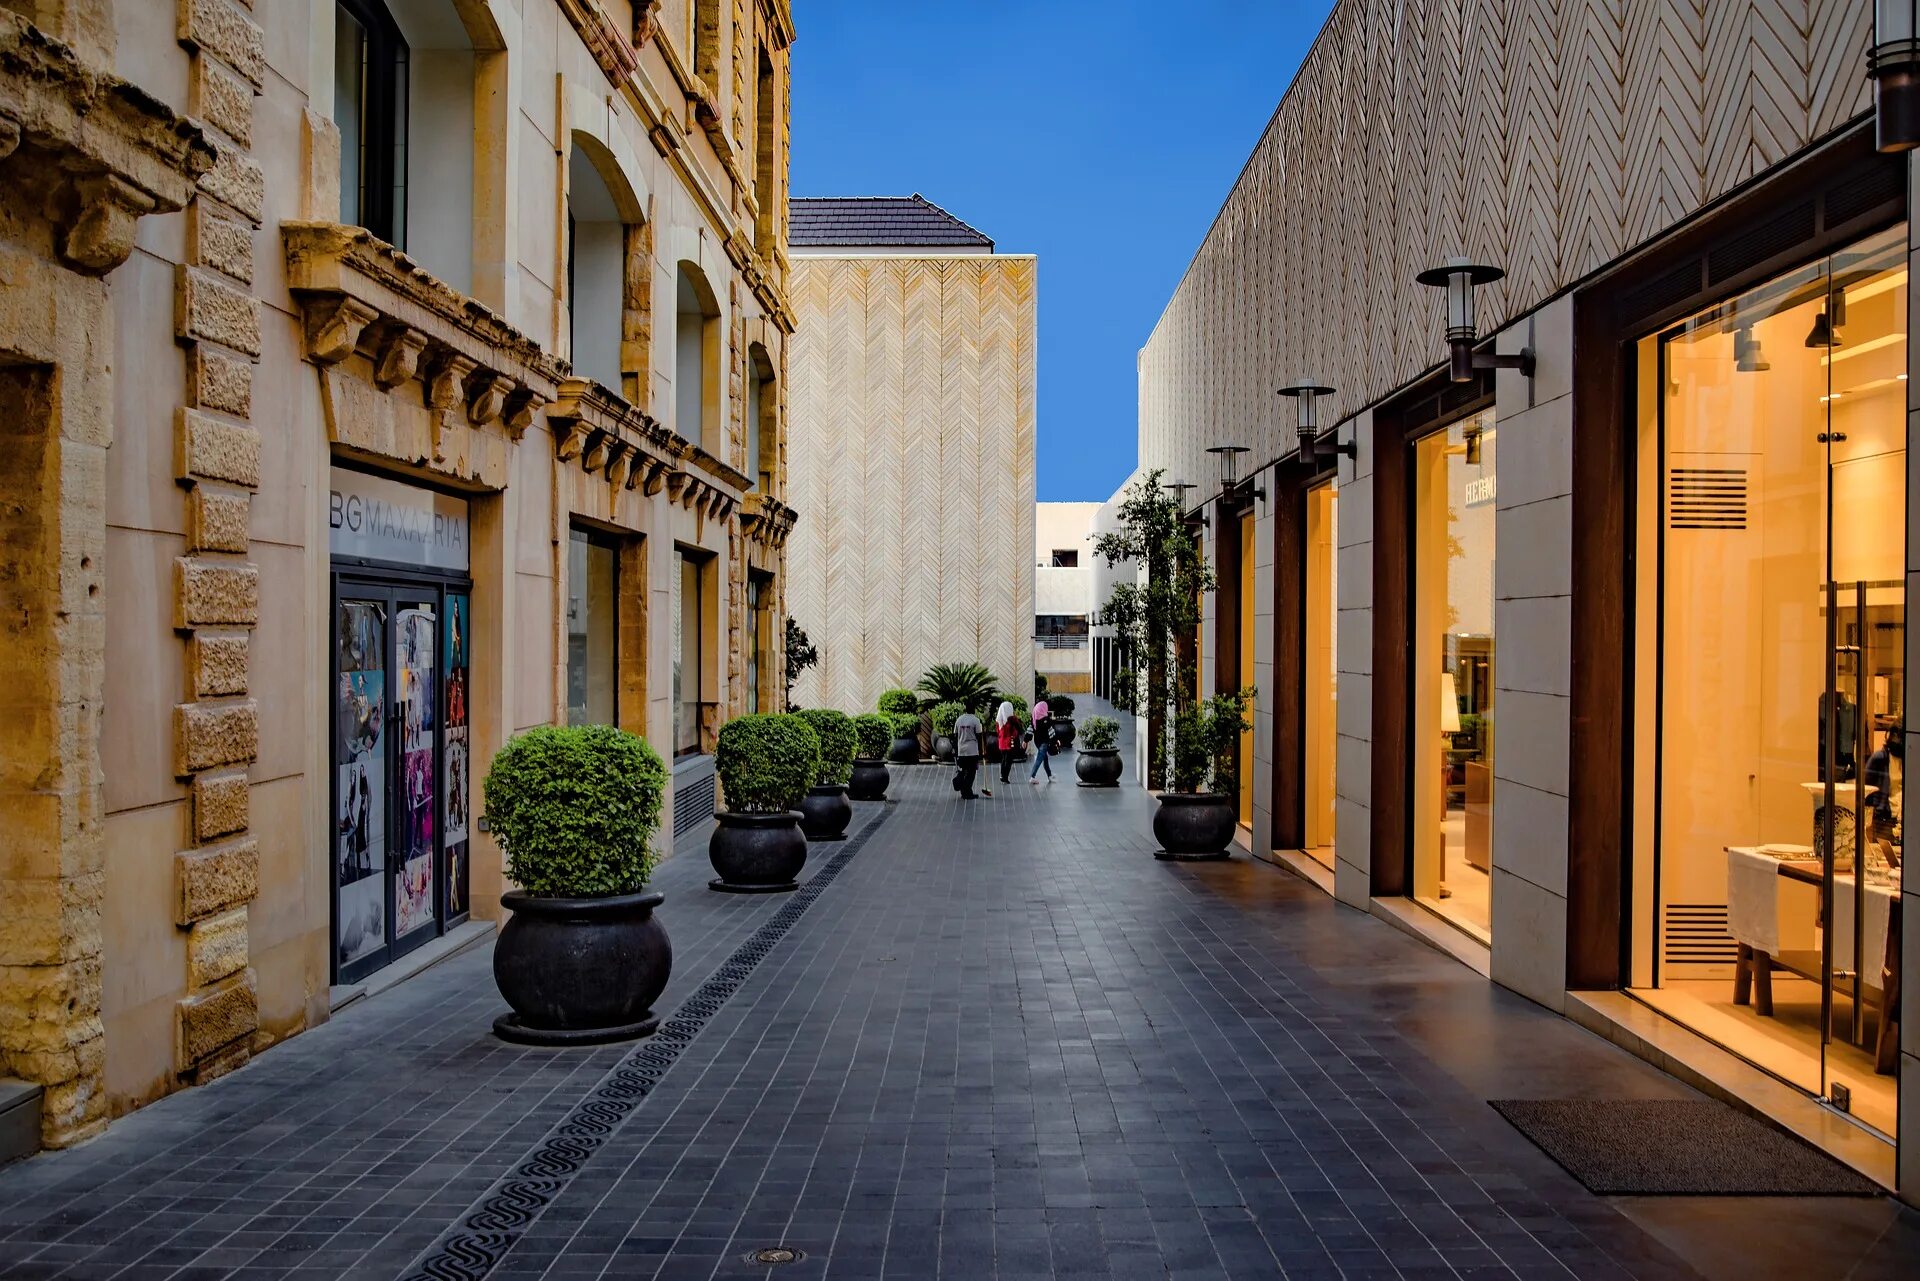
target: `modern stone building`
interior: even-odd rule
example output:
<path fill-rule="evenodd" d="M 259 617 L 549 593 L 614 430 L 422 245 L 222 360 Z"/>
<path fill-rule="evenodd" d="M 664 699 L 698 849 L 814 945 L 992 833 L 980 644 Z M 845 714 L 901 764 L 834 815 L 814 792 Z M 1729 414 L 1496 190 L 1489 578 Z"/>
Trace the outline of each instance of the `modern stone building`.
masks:
<path fill-rule="evenodd" d="M 1018 690 L 1031 685 L 1034 583 L 1036 259 L 995 252 L 993 240 L 916 194 L 901 198 L 796 199 L 792 203 L 792 292 L 799 323 L 791 356 L 791 501 L 809 516 L 792 537 L 789 609 L 818 645 L 821 663 L 795 685 L 797 703 L 866 711 L 889 685 L 911 685 L 935 662 L 979 661 Z"/>
<path fill-rule="evenodd" d="M 503 884 L 498 853 L 476 820 L 489 757 L 515 730 L 554 721 L 609 721 L 643 734 L 676 765 L 669 831 L 712 811 L 711 736 L 723 716 L 767 705 L 782 683 L 774 637 L 785 586 L 784 372 L 794 315 L 786 294 L 788 0 L 29 0 L 0 7 L 0 411 L 6 431 L 0 656 L 9 729 L 0 792 L 0 1072 L 41 1087 L 43 1141 L 67 1145 L 149 1099 L 226 1072 L 374 982 L 490 927 Z"/>
<path fill-rule="evenodd" d="M 1035 507 L 1035 608 L 1033 661 L 1037 675 L 1046 677 L 1050 690 L 1071 695 L 1092 692 L 1094 668 L 1091 624 L 1099 603 L 1096 594 L 1097 576 L 1093 540 L 1100 502 L 1040 502 Z"/>
<path fill-rule="evenodd" d="M 1198 642 L 1206 688 L 1249 682 L 1260 690 L 1242 837 L 1251 850 L 1442 946 L 1482 973 L 1785 1125 L 1920 1202 L 1920 1029 L 1898 1009 L 1920 972 L 1900 925 L 1920 909 L 1920 878 L 1902 873 L 1903 745 L 1910 721 L 1908 600 L 1920 547 L 1911 513 L 1913 167 L 1907 155 L 1913 46 L 1889 4 L 1874 64 L 1886 74 L 1879 110 L 1869 70 L 1876 6 L 1856 0 L 1640 3 L 1339 0 L 1141 354 L 1140 465 L 1186 479 L 1221 581 Z M 1236 484 L 1224 487 L 1218 446 L 1246 446 Z"/>

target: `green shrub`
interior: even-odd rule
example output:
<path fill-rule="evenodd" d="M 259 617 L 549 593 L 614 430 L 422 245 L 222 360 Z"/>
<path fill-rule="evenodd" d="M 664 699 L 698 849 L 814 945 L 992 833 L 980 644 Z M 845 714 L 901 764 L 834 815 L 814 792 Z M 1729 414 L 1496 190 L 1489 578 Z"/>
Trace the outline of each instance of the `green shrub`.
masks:
<path fill-rule="evenodd" d="M 892 725 L 888 717 L 877 712 L 861 714 L 852 718 L 858 758 L 870 760 L 884 759 L 888 753 L 893 735 Z"/>
<path fill-rule="evenodd" d="M 772 813 L 795 809 L 819 774 L 820 739 L 811 726 L 797 715 L 747 715 L 728 722 L 719 733 L 715 754 L 715 766 L 728 808 L 736 812 Z"/>
<path fill-rule="evenodd" d="M 643 739 L 610 726 L 542 727 L 515 736 L 494 756 L 484 786 L 486 824 L 505 855 L 507 876 L 529 893 L 542 896 L 579 897 L 633 892 L 645 884 L 655 862 L 651 842 L 658 828 L 669 773 L 663 761 Z"/>
<path fill-rule="evenodd" d="M 845 785 L 851 777 L 851 765 L 857 746 L 853 720 L 843 713 L 832 709 L 810 709 L 795 713 L 815 731 L 820 743 L 820 757 L 818 783 L 822 785 Z"/>
<path fill-rule="evenodd" d="M 946 701 L 934 705 L 929 712 L 934 734 L 938 736 L 951 737 L 954 733 L 955 722 L 966 710 L 964 705 L 957 701 Z"/>
<path fill-rule="evenodd" d="M 1064 694 L 1053 695 L 1048 699 L 1050 714 L 1055 717 L 1073 717 L 1076 704 L 1071 696 Z"/>
<path fill-rule="evenodd" d="M 1241 734 L 1249 727 L 1244 714 L 1255 693 L 1249 687 L 1231 694 L 1217 695 L 1177 715 L 1174 723 L 1173 780 L 1175 791 L 1198 792 L 1204 788 L 1229 796 L 1237 791 L 1238 748 Z"/>
<path fill-rule="evenodd" d="M 880 713 L 891 715 L 911 713 L 917 713 L 919 709 L 919 701 L 913 691 L 900 688 L 891 688 L 882 692 L 877 701 L 877 709 Z"/>
<path fill-rule="evenodd" d="M 920 719 L 917 714 L 896 713 L 887 716 L 893 738 L 916 737 L 919 731 Z"/>
<path fill-rule="evenodd" d="M 1116 744 L 1119 725 L 1113 718 L 1096 715 L 1088 718 L 1078 726 L 1078 739 L 1083 749 L 1098 751 L 1112 749 Z"/>

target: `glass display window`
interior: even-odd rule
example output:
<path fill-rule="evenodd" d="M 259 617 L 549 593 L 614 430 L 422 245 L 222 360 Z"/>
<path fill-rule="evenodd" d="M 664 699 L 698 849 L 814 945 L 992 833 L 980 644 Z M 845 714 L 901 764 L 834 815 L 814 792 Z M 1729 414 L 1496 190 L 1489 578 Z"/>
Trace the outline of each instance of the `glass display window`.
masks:
<path fill-rule="evenodd" d="M 1329 870 L 1333 870 L 1336 808 L 1335 762 L 1337 753 L 1337 660 L 1338 599 L 1337 576 L 1337 488 L 1331 480 L 1308 489 L 1305 496 L 1304 720 L 1305 729 L 1304 852 Z"/>
<path fill-rule="evenodd" d="M 1897 988 L 1903 809 L 1908 281 L 1905 226 L 1900 226 L 1708 307 L 1638 342 L 1639 471 L 1636 665 L 1657 675 L 1636 692 L 1631 988 L 1643 1000 L 1772 1074 L 1820 1097 L 1890 1138 L 1897 1120 Z"/>

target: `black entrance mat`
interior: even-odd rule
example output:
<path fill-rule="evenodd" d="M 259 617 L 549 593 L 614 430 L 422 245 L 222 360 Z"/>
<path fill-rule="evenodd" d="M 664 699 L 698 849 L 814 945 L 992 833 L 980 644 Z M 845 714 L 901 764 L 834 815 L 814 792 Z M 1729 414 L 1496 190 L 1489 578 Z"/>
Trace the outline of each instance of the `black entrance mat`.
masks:
<path fill-rule="evenodd" d="M 1582 1099 L 1578 1100 L 1493 1100 L 1490 1105 L 1593 1193 L 1629 1195 L 1880 1195 L 1882 1188 L 1810 1146 L 1719 1101 L 1708 1099 Z"/>

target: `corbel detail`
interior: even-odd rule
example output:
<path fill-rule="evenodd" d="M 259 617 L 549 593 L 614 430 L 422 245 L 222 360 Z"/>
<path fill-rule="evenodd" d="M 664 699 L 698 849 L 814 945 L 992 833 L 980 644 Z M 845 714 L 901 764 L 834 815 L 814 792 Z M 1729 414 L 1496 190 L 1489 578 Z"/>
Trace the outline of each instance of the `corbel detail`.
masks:
<path fill-rule="evenodd" d="M 379 317 L 375 310 L 351 298 L 336 296 L 307 309 L 305 319 L 308 356 L 318 364 L 331 365 L 344 360 L 355 352 L 365 327 Z"/>
<path fill-rule="evenodd" d="M 374 362 L 374 383 L 382 390 L 390 390 L 413 379 L 418 374 L 421 359 L 427 347 L 426 335 L 400 325 L 389 326 L 376 343 Z"/>

